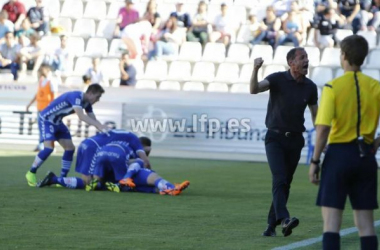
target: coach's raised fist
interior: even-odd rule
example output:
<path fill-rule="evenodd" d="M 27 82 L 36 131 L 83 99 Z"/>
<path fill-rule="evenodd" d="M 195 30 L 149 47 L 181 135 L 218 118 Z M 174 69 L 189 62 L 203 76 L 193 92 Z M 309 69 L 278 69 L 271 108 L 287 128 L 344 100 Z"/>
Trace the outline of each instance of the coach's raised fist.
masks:
<path fill-rule="evenodd" d="M 264 61 L 260 56 L 259 58 L 255 58 L 254 61 L 254 69 L 258 70 L 262 65 Z"/>

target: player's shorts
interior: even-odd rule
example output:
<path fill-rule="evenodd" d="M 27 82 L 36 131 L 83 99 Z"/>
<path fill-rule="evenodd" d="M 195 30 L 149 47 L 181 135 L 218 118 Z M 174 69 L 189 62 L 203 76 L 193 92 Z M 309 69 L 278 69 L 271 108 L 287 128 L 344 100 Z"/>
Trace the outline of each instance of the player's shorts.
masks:
<path fill-rule="evenodd" d="M 377 195 L 377 163 L 374 155 L 362 158 L 359 155 L 358 145 L 355 142 L 351 143 L 329 144 L 322 167 L 321 179 L 319 191 L 317 199 L 317 205 L 322 206 L 336 208 L 342 210 L 344 209 L 347 196 L 349 197 L 353 210 L 372 210 L 378 208 Z"/>
<path fill-rule="evenodd" d="M 124 151 L 122 147 L 112 146 L 114 145 L 108 145 L 110 146 L 105 146 L 97 153 L 96 158 L 95 166 L 93 174 L 101 178 L 105 177 L 107 173 L 112 171 L 114 175 L 114 180 L 117 182 L 123 179 L 127 172 L 126 156 L 126 152 Z"/>
<path fill-rule="evenodd" d="M 150 174 L 155 173 L 154 171 L 149 169 L 143 168 L 139 170 L 133 178 L 133 180 L 137 187 L 138 186 L 144 186 L 148 185 L 147 181 Z"/>
<path fill-rule="evenodd" d="M 49 121 L 44 121 L 44 120 L 40 122 L 41 127 L 40 125 L 39 129 L 44 141 L 57 141 L 61 139 L 71 139 L 71 135 L 68 129 L 65 124 L 61 123 L 57 124 L 57 125 L 52 123 Z"/>
<path fill-rule="evenodd" d="M 95 167 L 96 155 L 96 153 L 100 150 L 101 146 L 94 140 L 92 138 L 88 138 L 81 142 L 81 143 L 78 148 L 77 153 L 76 165 L 75 170 L 78 173 L 88 176 L 92 175 Z"/>

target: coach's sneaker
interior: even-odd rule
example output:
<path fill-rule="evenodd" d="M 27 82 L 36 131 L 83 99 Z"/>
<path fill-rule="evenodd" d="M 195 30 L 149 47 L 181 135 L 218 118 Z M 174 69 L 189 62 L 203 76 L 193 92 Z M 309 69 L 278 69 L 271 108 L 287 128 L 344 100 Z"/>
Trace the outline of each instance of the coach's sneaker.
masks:
<path fill-rule="evenodd" d="M 99 182 L 97 179 L 93 179 L 88 185 L 87 184 L 85 188 L 86 190 L 87 191 L 94 191 L 96 188 Z"/>
<path fill-rule="evenodd" d="M 29 171 L 25 174 L 27 175 L 25 176 L 27 180 L 29 186 L 34 187 L 36 187 L 37 183 L 36 174 Z"/>
<path fill-rule="evenodd" d="M 118 193 L 120 192 L 120 188 L 118 184 L 115 184 L 111 182 L 106 182 L 105 184 L 107 189 L 110 191 Z"/>
<path fill-rule="evenodd" d="M 262 234 L 262 236 L 271 237 L 277 236 L 276 235 L 275 227 L 274 227 L 270 225 L 269 224 L 267 228 Z"/>
<path fill-rule="evenodd" d="M 282 232 L 284 236 L 285 237 L 286 237 L 292 234 L 292 229 L 293 229 L 299 225 L 299 219 L 298 219 L 295 217 L 291 218 L 287 218 L 282 220 L 281 224 L 282 228 Z"/>
<path fill-rule="evenodd" d="M 53 178 L 57 177 L 56 176 L 53 172 L 49 171 L 42 181 L 41 181 L 37 183 L 37 187 L 41 188 L 42 187 L 53 184 L 52 182 Z"/>
<path fill-rule="evenodd" d="M 127 179 L 123 179 L 118 182 L 121 184 L 127 186 L 131 188 L 135 188 L 136 186 L 134 182 L 133 183 L 133 179 L 129 178 L 125 178 Z"/>

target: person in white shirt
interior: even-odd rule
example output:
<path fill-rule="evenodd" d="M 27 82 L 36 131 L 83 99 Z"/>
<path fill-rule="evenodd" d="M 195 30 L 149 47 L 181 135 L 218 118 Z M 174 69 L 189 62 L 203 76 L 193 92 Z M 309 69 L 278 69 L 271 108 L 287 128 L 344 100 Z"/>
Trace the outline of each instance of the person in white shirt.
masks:
<path fill-rule="evenodd" d="M 231 16 L 228 12 L 228 7 L 225 3 L 221 4 L 221 14 L 220 14 L 216 16 L 212 25 L 213 27 L 213 31 L 210 36 L 210 41 L 213 42 L 219 42 L 219 41 L 223 42 L 226 46 L 234 39 L 238 26 L 232 15 Z"/>
<path fill-rule="evenodd" d="M 87 76 L 91 79 L 91 84 L 96 83 L 100 84 L 104 86 L 108 86 L 109 85 L 107 77 L 103 73 L 100 68 L 99 66 L 100 60 L 100 58 L 96 57 L 92 59 L 92 67 L 89 68 L 85 74 Z"/>

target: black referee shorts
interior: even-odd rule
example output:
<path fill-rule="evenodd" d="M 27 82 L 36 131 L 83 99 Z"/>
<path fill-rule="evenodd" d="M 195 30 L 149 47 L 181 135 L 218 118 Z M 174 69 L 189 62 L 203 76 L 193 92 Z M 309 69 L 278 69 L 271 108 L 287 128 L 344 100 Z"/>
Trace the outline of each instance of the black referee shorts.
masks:
<path fill-rule="evenodd" d="M 372 210 L 378 208 L 377 195 L 377 163 L 374 155 L 362 158 L 359 155 L 358 145 L 354 142 L 350 143 L 330 144 L 328 147 L 322 167 L 321 179 L 317 201 L 317 206 L 322 206 L 336 208 L 342 210 L 344 209 L 347 196 L 349 197 L 351 203 L 352 209 L 359 210 Z"/>

